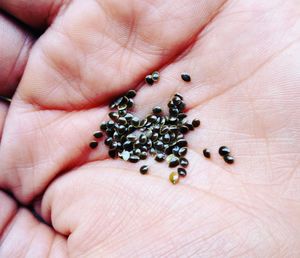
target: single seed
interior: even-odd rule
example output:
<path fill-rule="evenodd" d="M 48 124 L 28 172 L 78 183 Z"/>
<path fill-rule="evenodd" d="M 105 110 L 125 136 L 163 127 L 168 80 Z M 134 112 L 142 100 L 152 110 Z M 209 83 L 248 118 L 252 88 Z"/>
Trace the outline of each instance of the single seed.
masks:
<path fill-rule="evenodd" d="M 172 124 L 176 124 L 178 121 L 179 120 L 175 117 L 170 117 L 169 119 L 169 123 Z"/>
<path fill-rule="evenodd" d="M 185 123 L 185 127 L 186 125 L 190 131 L 194 130 L 194 129 L 193 125 L 189 123 Z"/>
<path fill-rule="evenodd" d="M 169 127 L 169 131 L 173 133 L 176 133 L 178 130 L 178 126 L 174 125 L 172 125 Z"/>
<path fill-rule="evenodd" d="M 127 140 L 131 142 L 135 142 L 137 140 L 137 136 L 133 134 L 129 134 L 128 136 L 127 134 Z"/>
<path fill-rule="evenodd" d="M 156 155 L 156 150 L 154 148 L 150 148 L 149 152 L 151 156 L 152 154 L 152 156 Z"/>
<path fill-rule="evenodd" d="M 169 129 L 169 127 L 165 125 L 161 127 L 160 130 L 160 134 L 164 135 L 164 134 L 168 133 Z"/>
<path fill-rule="evenodd" d="M 176 108 L 171 108 L 169 111 L 170 115 L 173 116 L 177 116 L 179 114 L 179 110 Z"/>
<path fill-rule="evenodd" d="M 179 165 L 179 158 L 178 158 L 175 156 L 171 158 L 169 163 L 169 167 L 171 168 L 175 167 Z"/>
<path fill-rule="evenodd" d="M 100 130 L 105 131 L 107 128 L 106 122 L 104 122 L 100 124 Z"/>
<path fill-rule="evenodd" d="M 155 83 L 156 82 L 159 80 L 160 75 L 158 71 L 156 71 L 152 73 L 152 79 Z"/>
<path fill-rule="evenodd" d="M 185 168 L 189 165 L 189 163 L 187 159 L 185 158 L 180 158 L 180 165 Z"/>
<path fill-rule="evenodd" d="M 186 147 L 184 147 L 180 148 L 180 150 L 178 152 L 179 156 L 182 157 L 186 155 L 188 150 Z"/>
<path fill-rule="evenodd" d="M 144 165 L 140 167 L 140 173 L 144 175 L 145 174 L 149 173 L 148 172 L 149 167 L 146 165 Z"/>
<path fill-rule="evenodd" d="M 153 85 L 154 81 L 153 80 L 152 75 L 147 75 L 145 78 L 145 82 L 149 85 L 151 85 L 149 86 Z"/>
<path fill-rule="evenodd" d="M 229 148 L 225 146 L 221 146 L 219 149 L 219 153 L 222 157 L 223 156 L 230 154 L 230 149 Z"/>
<path fill-rule="evenodd" d="M 133 163 L 137 163 L 140 159 L 137 155 L 131 155 L 129 159 L 130 162 Z"/>
<path fill-rule="evenodd" d="M 181 102 L 177 107 L 180 112 L 181 112 L 185 109 L 186 105 L 184 102 Z"/>
<path fill-rule="evenodd" d="M 126 125 L 127 123 L 127 121 L 125 117 L 119 117 L 118 122 L 120 125 Z"/>
<path fill-rule="evenodd" d="M 124 161 L 128 161 L 130 157 L 130 153 L 127 151 L 123 151 L 121 155 L 122 155 L 122 158 Z"/>
<path fill-rule="evenodd" d="M 169 176 L 169 179 L 171 183 L 175 185 L 176 184 L 179 182 L 179 174 L 176 172 L 171 172 Z"/>
<path fill-rule="evenodd" d="M 108 154 L 109 154 L 110 157 L 114 159 L 114 157 L 115 159 L 117 154 L 116 150 L 112 149 L 114 150 L 109 150 Z"/>
<path fill-rule="evenodd" d="M 189 129 L 186 125 L 182 125 L 181 127 L 180 125 L 179 131 L 184 134 L 188 133 Z"/>
<path fill-rule="evenodd" d="M 182 177 L 185 177 L 187 174 L 186 170 L 183 168 L 179 167 L 177 170 L 178 174 Z"/>
<path fill-rule="evenodd" d="M 126 131 L 126 127 L 124 125 L 120 125 L 118 128 L 119 135 L 120 133 L 121 135 L 125 133 Z"/>
<path fill-rule="evenodd" d="M 141 152 L 142 152 L 141 149 L 138 148 L 134 150 L 134 154 L 138 156 L 140 156 Z"/>
<path fill-rule="evenodd" d="M 114 121 L 118 121 L 117 120 L 119 117 L 118 113 L 116 112 L 111 112 L 108 114 L 110 118 Z"/>
<path fill-rule="evenodd" d="M 147 146 L 144 145 L 140 147 L 141 150 L 146 152 L 148 150 Z"/>
<path fill-rule="evenodd" d="M 200 126 L 200 120 L 198 119 L 194 119 L 192 122 L 193 127 L 195 128 Z"/>
<path fill-rule="evenodd" d="M 210 152 L 206 147 L 203 151 L 203 153 L 204 157 L 209 158 L 211 157 L 211 153 Z"/>
<path fill-rule="evenodd" d="M 164 146 L 163 142 L 160 141 L 156 141 L 155 144 L 155 148 L 160 151 L 162 151 L 164 147 Z"/>
<path fill-rule="evenodd" d="M 186 140 L 184 139 L 179 139 L 176 144 L 180 147 L 186 147 L 188 144 Z"/>
<path fill-rule="evenodd" d="M 171 154 L 167 156 L 166 159 L 166 160 L 168 164 L 177 157 L 173 154 Z"/>
<path fill-rule="evenodd" d="M 134 98 L 136 95 L 136 91 L 134 90 L 129 90 L 126 95 L 127 98 Z"/>
<path fill-rule="evenodd" d="M 98 131 L 94 132 L 93 136 L 96 138 L 100 138 L 103 137 L 103 133 L 101 131 Z"/>
<path fill-rule="evenodd" d="M 187 73 L 182 73 L 181 76 L 182 80 L 187 81 L 185 82 L 190 82 L 191 80 L 191 78 L 189 74 Z"/>
<path fill-rule="evenodd" d="M 114 129 L 107 129 L 106 132 L 107 136 L 112 137 L 114 133 Z"/>
<path fill-rule="evenodd" d="M 166 133 L 163 137 L 163 142 L 165 143 L 169 143 L 171 138 L 170 136 L 171 135 L 167 133 L 167 135 Z"/>
<path fill-rule="evenodd" d="M 148 140 L 146 135 L 145 134 L 141 134 L 139 138 L 139 140 L 141 144 L 145 144 L 147 141 Z"/>
<path fill-rule="evenodd" d="M 127 110 L 125 109 L 123 110 L 118 110 L 118 111 L 119 116 L 123 116 L 122 117 L 126 115 L 127 114 Z M 127 119 L 126 118 L 126 120 L 127 120 Z"/>
<path fill-rule="evenodd" d="M 125 141 L 123 145 L 124 150 L 131 151 L 133 149 L 133 145 L 132 142 L 129 141 Z"/>
<path fill-rule="evenodd" d="M 116 124 L 112 121 L 108 121 L 106 124 L 107 129 L 110 129 L 114 127 L 115 125 Z"/>
<path fill-rule="evenodd" d="M 109 147 L 111 150 L 115 150 L 118 146 L 117 142 L 114 141 L 113 143 L 112 141 Z"/>
<path fill-rule="evenodd" d="M 139 124 L 139 127 L 144 127 L 147 123 L 147 119 L 142 119 Z"/>
<path fill-rule="evenodd" d="M 229 164 L 233 164 L 234 162 L 234 158 L 233 157 L 229 155 L 225 155 L 224 157 L 224 161 Z"/>
<path fill-rule="evenodd" d="M 125 118 L 129 123 L 132 119 L 133 117 L 133 115 L 129 113 L 128 113 L 124 116 Z"/>
<path fill-rule="evenodd" d="M 165 158 L 165 154 L 163 153 L 157 153 L 155 157 L 155 160 L 159 162 L 162 162 Z"/>
<path fill-rule="evenodd" d="M 116 104 L 117 103 L 113 102 L 109 104 L 109 108 L 111 109 L 115 109 L 116 108 Z"/>
<path fill-rule="evenodd" d="M 123 100 L 123 97 L 119 97 L 121 98 L 116 99 L 114 102 L 114 103 L 117 107 Z"/>
<path fill-rule="evenodd" d="M 188 116 L 184 113 L 179 113 L 177 116 L 178 119 L 181 120 L 187 117 Z"/>
<path fill-rule="evenodd" d="M 89 143 L 89 147 L 92 149 L 94 149 L 98 146 L 98 142 L 96 141 L 92 141 Z"/>
<path fill-rule="evenodd" d="M 138 127 L 139 125 L 139 121 L 140 123 L 139 118 L 135 117 L 132 117 L 131 122 L 131 123 L 134 127 Z"/>
<path fill-rule="evenodd" d="M 183 98 L 181 94 L 177 93 L 176 92 L 175 96 L 181 98 L 182 101 L 183 99 Z"/>
<path fill-rule="evenodd" d="M 140 159 L 143 160 L 145 160 L 147 157 L 147 152 L 146 151 L 142 151 L 140 155 Z"/>
<path fill-rule="evenodd" d="M 158 139 L 159 135 L 158 133 L 153 133 L 151 139 L 153 140 L 151 141 L 156 141 Z"/>
<path fill-rule="evenodd" d="M 174 104 L 176 106 L 177 106 L 181 104 L 182 103 L 182 99 L 176 96 L 175 97 L 174 96 L 172 100 Z"/>
<path fill-rule="evenodd" d="M 153 115 L 151 115 L 147 117 L 147 121 L 151 122 L 152 123 L 156 122 L 157 118 L 157 116 Z"/>
<path fill-rule="evenodd" d="M 130 125 L 127 127 L 127 131 L 129 134 L 133 133 L 136 129 L 134 126 Z"/>
<path fill-rule="evenodd" d="M 158 114 L 162 113 L 162 108 L 158 106 L 157 106 L 153 108 L 152 111 L 154 114 Z"/>
<path fill-rule="evenodd" d="M 135 102 L 131 99 L 129 99 L 127 105 L 128 110 L 129 109 L 133 107 L 134 103 Z"/>
<path fill-rule="evenodd" d="M 105 139 L 105 142 L 104 140 L 105 145 L 110 146 L 111 142 L 112 144 L 113 139 L 110 137 L 109 137 Z"/>
<path fill-rule="evenodd" d="M 151 138 L 153 134 L 152 135 L 152 131 L 148 129 L 148 130 L 145 131 L 145 134 L 147 138 Z"/>
<path fill-rule="evenodd" d="M 121 99 L 120 104 L 119 102 L 118 106 L 122 105 L 126 105 L 128 103 L 129 99 L 125 96 L 124 95 Z"/>

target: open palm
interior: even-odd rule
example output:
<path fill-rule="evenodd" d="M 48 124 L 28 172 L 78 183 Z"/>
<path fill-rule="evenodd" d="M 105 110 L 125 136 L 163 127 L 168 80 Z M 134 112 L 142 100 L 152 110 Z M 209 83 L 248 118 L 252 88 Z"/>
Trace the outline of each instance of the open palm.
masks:
<path fill-rule="evenodd" d="M 74 0 L 55 8 L 52 24 L 33 47 L 23 76 L 8 113 L 1 143 L 0 160 L 0 187 L 12 191 L 18 201 L 25 205 L 33 205 L 35 210 L 49 225 L 40 222 L 25 208 L 17 208 L 13 200 L 1 193 L 0 204 L 5 215 L 1 215 L 0 226 L 2 230 L 0 257 L 231 257 L 296 257 L 300 255 L 300 165 L 300 42 L 299 1 L 222 1 L 214 0 L 154 1 L 136 0 L 84 1 Z M 134 112 L 141 117 L 157 105 L 164 107 L 175 92 L 181 93 L 186 101 L 189 118 L 201 118 L 201 128 L 188 134 L 190 164 L 187 177 L 174 187 L 168 181 L 169 170 L 166 165 L 153 162 L 148 176 L 141 176 L 138 171 L 143 162 L 134 164 L 108 158 L 106 147 L 101 143 L 99 149 L 91 151 L 88 146 L 92 134 L 107 117 L 107 102 L 132 88 L 138 88 Z M 220 145 L 229 145 L 236 159 L 235 165 L 229 166 L 216 154 Z M 151 87 L 143 84 L 143 77 L 154 70 L 160 70 L 161 80 Z M 181 81 L 179 74 L 188 70 L 193 80 L 188 84 Z M 203 158 L 202 151 L 206 146 L 212 150 L 212 159 Z"/>

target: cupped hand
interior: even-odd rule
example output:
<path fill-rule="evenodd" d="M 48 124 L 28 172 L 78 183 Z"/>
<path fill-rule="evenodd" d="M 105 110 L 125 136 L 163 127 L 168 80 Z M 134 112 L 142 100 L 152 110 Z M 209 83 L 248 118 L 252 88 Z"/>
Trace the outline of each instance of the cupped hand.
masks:
<path fill-rule="evenodd" d="M 25 206 L 32 206 L 34 211 L 18 206 L 15 201 L 3 193 L 0 198 L 1 211 L 0 222 L 1 237 L 0 257 L 262 257 L 296 257 L 300 255 L 300 190 L 299 186 L 300 138 L 300 44 L 299 1 L 210 1 L 206 0 L 162 1 L 117 0 L 103 1 L 44 1 L 48 9 L 28 8 L 28 1 L 0 1 L 3 8 L 30 25 L 52 23 L 32 48 L 25 70 L 6 119 L 0 150 L 0 187 L 13 194 L 18 202 Z M 134 112 L 141 117 L 157 105 L 164 107 L 175 91 L 181 93 L 186 101 L 188 117 L 201 119 L 201 128 L 188 134 L 190 163 L 187 177 L 175 186 L 168 182 L 169 169 L 165 164 L 153 163 L 147 176 L 141 176 L 138 171 L 142 163 L 134 164 L 108 158 L 106 147 L 101 143 L 98 150 L 90 150 L 88 145 L 92 134 L 107 117 L 107 102 L 132 88 L 138 89 Z M 232 166 L 225 163 L 217 153 L 220 145 L 229 145 L 236 160 Z M 161 80 L 151 88 L 143 83 L 143 77 L 155 70 L 160 70 Z M 185 71 L 191 73 L 192 81 L 186 84 L 180 78 L 180 73 Z M 212 151 L 212 159 L 203 158 L 202 150 L 207 147 Z M 39 215 L 46 223 L 38 221 Z"/>

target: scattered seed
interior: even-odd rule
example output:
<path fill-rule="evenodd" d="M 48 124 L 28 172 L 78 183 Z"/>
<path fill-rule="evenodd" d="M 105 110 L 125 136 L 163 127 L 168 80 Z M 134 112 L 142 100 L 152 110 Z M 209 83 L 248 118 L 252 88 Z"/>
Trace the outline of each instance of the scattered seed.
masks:
<path fill-rule="evenodd" d="M 209 158 L 211 157 L 211 153 L 210 152 L 206 147 L 203 151 L 203 153 L 204 157 Z"/>
<path fill-rule="evenodd" d="M 169 176 L 169 179 L 172 184 L 177 184 L 179 181 L 179 174 L 176 172 L 171 172 Z"/>
<path fill-rule="evenodd" d="M 126 95 L 127 98 L 134 98 L 136 95 L 137 94 L 135 90 L 129 90 Z"/>
<path fill-rule="evenodd" d="M 94 132 L 93 136 L 96 138 L 100 138 L 103 137 L 103 133 L 101 131 L 98 131 Z"/>
<path fill-rule="evenodd" d="M 179 165 L 179 158 L 175 156 L 171 157 L 168 163 L 169 163 L 169 167 L 171 168 L 175 167 Z"/>
<path fill-rule="evenodd" d="M 182 147 L 186 147 L 188 143 L 187 142 L 185 139 L 179 139 L 176 144 L 178 145 L 176 146 Z"/>
<path fill-rule="evenodd" d="M 156 82 L 159 80 L 160 76 L 159 72 L 156 71 L 152 73 L 152 79 L 155 83 Z"/>
<path fill-rule="evenodd" d="M 195 128 L 200 126 L 200 120 L 198 119 L 194 119 L 192 122 L 193 127 Z"/>
<path fill-rule="evenodd" d="M 161 153 L 157 153 L 155 157 L 155 160 L 159 162 L 165 161 L 164 160 L 165 158 L 165 154 Z"/>
<path fill-rule="evenodd" d="M 186 170 L 183 168 L 179 167 L 177 170 L 178 174 L 182 177 L 185 177 L 187 174 Z"/>
<path fill-rule="evenodd" d="M 181 76 L 182 80 L 187 81 L 185 82 L 190 82 L 191 80 L 191 78 L 189 74 L 187 73 L 182 73 Z"/>
<path fill-rule="evenodd" d="M 94 149 L 98 146 L 98 142 L 96 141 L 92 141 L 89 143 L 89 147 L 92 149 Z"/>
<path fill-rule="evenodd" d="M 154 114 L 158 114 L 162 113 L 162 108 L 158 106 L 157 106 L 153 108 L 152 111 Z"/>
<path fill-rule="evenodd" d="M 224 161 L 229 164 L 233 164 L 234 162 L 234 158 L 233 157 L 229 155 L 225 155 L 224 157 Z"/>
<path fill-rule="evenodd" d="M 146 165 L 144 165 L 140 167 L 140 173 L 144 175 L 145 174 L 149 173 L 148 172 L 149 167 Z"/>
<path fill-rule="evenodd" d="M 145 78 L 145 82 L 149 85 L 151 85 L 149 86 L 153 85 L 154 81 L 153 80 L 152 75 L 147 75 Z"/>
<path fill-rule="evenodd" d="M 225 146 L 221 146 L 219 149 L 219 153 L 222 157 L 223 156 L 230 154 L 230 149 L 229 148 Z"/>
<path fill-rule="evenodd" d="M 184 158 L 180 158 L 180 165 L 185 168 L 189 165 L 189 163 L 187 159 L 183 157 Z"/>
<path fill-rule="evenodd" d="M 187 147 L 183 147 L 179 149 L 178 153 L 180 157 L 182 157 L 186 155 L 188 150 Z"/>

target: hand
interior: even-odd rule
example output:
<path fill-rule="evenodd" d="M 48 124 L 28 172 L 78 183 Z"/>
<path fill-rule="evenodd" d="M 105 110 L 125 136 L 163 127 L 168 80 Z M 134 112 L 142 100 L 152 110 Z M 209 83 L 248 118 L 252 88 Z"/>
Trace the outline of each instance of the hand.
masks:
<path fill-rule="evenodd" d="M 50 225 L 39 222 L 27 208 L 18 208 L 11 198 L 2 194 L 0 204 L 4 212 L 0 220 L 2 231 L 0 253 L 2 257 L 121 257 L 297 257 L 300 253 L 300 201 L 299 180 L 300 144 L 299 39 L 300 25 L 297 1 L 191 1 L 97 1 L 58 1 L 61 5 L 53 5 L 49 12 L 52 19 L 43 16 L 34 9 L 24 9 L 25 1 L 10 0 L 1 4 L 13 14 L 23 9 L 21 20 L 30 23 L 32 18 L 53 21 L 32 49 L 22 80 L 13 99 L 2 138 L 0 156 L 0 186 L 13 194 L 24 205 L 34 207 L 33 211 Z M 154 164 L 147 176 L 140 175 L 138 170 L 142 163 L 134 164 L 108 159 L 106 147 L 101 143 L 100 150 L 91 151 L 88 146 L 92 134 L 107 117 L 107 102 L 117 96 L 139 86 L 135 112 L 141 116 L 148 113 L 154 105 L 165 106 L 169 98 L 176 92 L 181 92 L 187 104 L 189 118 L 201 118 L 201 128 L 188 134 L 190 164 L 187 177 L 174 187 L 168 181 L 169 170 L 165 164 Z M 237 162 L 233 166 L 226 165 L 216 152 L 221 145 L 229 145 Z M 144 75 L 158 69 L 162 75 L 159 83 L 151 87 L 142 83 Z M 192 81 L 188 84 L 180 80 L 180 73 L 185 71 L 191 73 Z M 202 150 L 207 147 L 211 149 L 213 157 L 209 161 L 203 157 Z"/>

